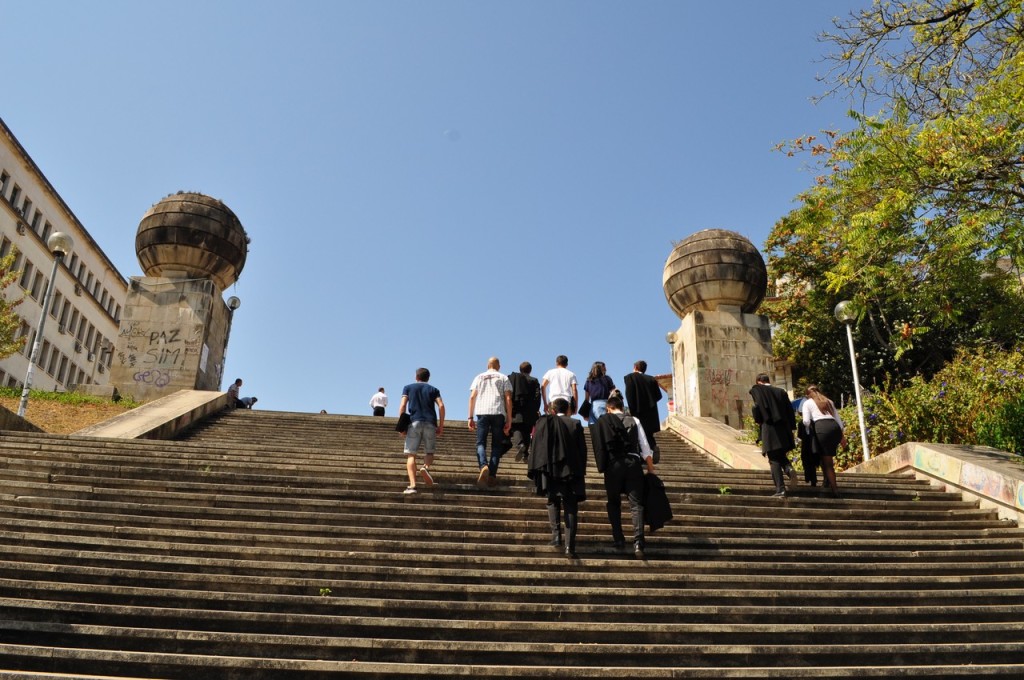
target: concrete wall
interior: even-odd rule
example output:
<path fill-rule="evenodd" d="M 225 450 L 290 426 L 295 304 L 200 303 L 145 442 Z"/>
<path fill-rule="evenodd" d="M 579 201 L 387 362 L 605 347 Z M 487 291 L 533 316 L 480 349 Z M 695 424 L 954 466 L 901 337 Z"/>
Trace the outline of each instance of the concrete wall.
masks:
<path fill-rule="evenodd" d="M 979 500 L 982 506 L 996 509 L 1003 518 L 1016 521 L 1019 526 L 1024 526 L 1024 464 L 1012 454 L 987 447 L 950 445 L 909 442 L 852 468 L 852 472 L 885 473 L 911 471 L 918 477 L 938 483 L 951 491 L 960 491 L 965 498 Z"/>
<path fill-rule="evenodd" d="M 774 362 L 771 349 L 771 334 L 768 319 L 764 315 L 740 313 L 739 308 L 720 307 L 717 311 L 692 311 L 683 318 L 673 348 L 673 370 L 678 414 L 691 417 L 710 417 L 738 429 L 742 423 L 742 416 L 750 416 L 752 403 L 748 392 L 760 372 L 772 373 Z"/>
<path fill-rule="evenodd" d="M 231 314 L 221 296 L 221 292 L 210 279 L 195 278 L 133 277 L 117 339 L 112 372 L 112 382 L 120 392 L 140 401 L 151 401 L 181 390 L 220 390 L 227 337 Z"/>

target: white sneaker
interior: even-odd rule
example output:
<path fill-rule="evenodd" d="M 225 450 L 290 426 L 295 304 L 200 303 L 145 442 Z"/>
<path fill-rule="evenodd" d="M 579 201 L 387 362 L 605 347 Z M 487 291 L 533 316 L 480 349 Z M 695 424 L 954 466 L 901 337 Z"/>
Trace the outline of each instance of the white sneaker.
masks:
<path fill-rule="evenodd" d="M 414 487 L 407 487 L 403 492 L 403 494 L 409 495 L 410 494 L 416 494 L 418 490 Z"/>

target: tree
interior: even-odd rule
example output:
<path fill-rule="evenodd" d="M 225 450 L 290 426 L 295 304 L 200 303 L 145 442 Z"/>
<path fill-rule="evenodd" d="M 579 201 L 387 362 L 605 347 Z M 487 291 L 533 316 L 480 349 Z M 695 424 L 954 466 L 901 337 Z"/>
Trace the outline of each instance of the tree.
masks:
<path fill-rule="evenodd" d="M 891 97 L 882 113 L 873 117 L 851 112 L 855 126 L 848 132 L 827 131 L 821 139 L 810 136 L 781 147 L 791 154 L 810 154 L 819 173 L 813 186 L 799 197 L 800 206 L 776 224 L 766 244 L 772 276 L 781 281 L 778 298 L 764 309 L 778 324 L 775 353 L 795 361 L 815 379 L 839 372 L 848 381 L 849 371 L 839 327 L 830 314 L 837 300 L 851 298 L 859 311 L 860 357 L 865 383 L 890 375 L 904 379 L 934 373 L 953 357 L 957 347 L 982 342 L 1011 347 L 1024 328 L 1020 313 L 1024 212 L 1024 77 L 1019 2 L 928 2 L 880 2 L 831 38 L 840 49 L 839 64 L 847 64 L 835 86 Z M 908 31 L 901 54 L 893 52 L 889 43 Z"/>
<path fill-rule="evenodd" d="M 24 292 L 12 287 L 20 275 L 20 271 L 13 270 L 17 255 L 16 248 L 0 259 L 0 289 L 3 293 L 0 297 L 0 358 L 6 357 L 24 348 L 25 338 L 16 336 L 21 324 L 21 319 L 15 310 L 21 303 L 24 297 Z M 9 299 L 8 294 L 13 290 L 13 294 Z"/>
<path fill-rule="evenodd" d="M 1019 0 L 876 0 L 870 7 L 833 21 L 835 30 L 820 36 L 834 48 L 827 58 L 833 67 L 823 79 L 829 84 L 829 94 L 848 93 L 859 98 L 864 106 L 876 100 L 884 105 L 898 102 L 920 120 L 958 114 L 971 101 L 975 90 L 1003 63 L 1021 50 L 1024 34 Z"/>

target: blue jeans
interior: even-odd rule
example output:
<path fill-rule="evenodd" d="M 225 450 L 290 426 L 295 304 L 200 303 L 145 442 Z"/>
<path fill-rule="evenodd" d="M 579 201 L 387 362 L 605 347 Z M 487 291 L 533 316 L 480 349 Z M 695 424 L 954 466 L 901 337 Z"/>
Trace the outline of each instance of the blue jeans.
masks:
<path fill-rule="evenodd" d="M 591 425 L 595 424 L 600 417 L 606 413 L 607 401 L 603 399 L 601 400 L 593 400 L 591 403 L 591 412 L 588 418 L 588 424 Z"/>
<path fill-rule="evenodd" d="M 476 447 L 479 467 L 488 466 L 491 477 L 496 475 L 500 459 L 505 451 L 504 441 L 505 437 L 503 430 L 506 417 L 502 414 L 476 415 Z M 489 432 L 491 436 L 491 458 L 489 463 L 486 456 L 486 441 Z"/>

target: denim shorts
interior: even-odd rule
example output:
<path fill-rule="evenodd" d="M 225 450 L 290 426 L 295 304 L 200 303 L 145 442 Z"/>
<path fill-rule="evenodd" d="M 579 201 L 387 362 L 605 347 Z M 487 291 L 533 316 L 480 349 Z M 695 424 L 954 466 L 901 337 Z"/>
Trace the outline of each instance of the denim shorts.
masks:
<path fill-rule="evenodd" d="M 404 452 L 407 454 L 415 454 L 419 447 L 422 440 L 425 453 L 430 454 L 434 454 L 436 447 L 436 425 L 428 421 L 417 421 L 410 424 L 405 440 L 405 445 Z"/>

